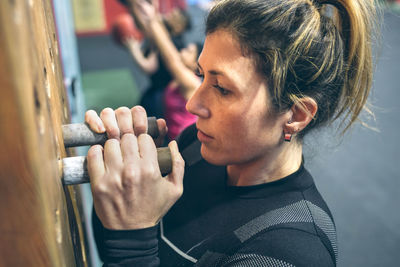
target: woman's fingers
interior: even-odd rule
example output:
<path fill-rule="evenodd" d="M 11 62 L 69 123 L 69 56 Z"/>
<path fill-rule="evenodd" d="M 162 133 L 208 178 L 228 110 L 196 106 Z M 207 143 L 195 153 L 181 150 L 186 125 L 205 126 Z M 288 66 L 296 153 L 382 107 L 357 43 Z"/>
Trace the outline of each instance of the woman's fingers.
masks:
<path fill-rule="evenodd" d="M 120 132 L 115 114 L 114 110 L 110 108 L 106 108 L 104 109 L 103 109 L 100 115 L 101 120 L 102 120 L 106 130 L 108 138 L 110 139 L 112 138 L 119 139 L 120 137 Z"/>
<path fill-rule="evenodd" d="M 121 139 L 121 153 L 125 164 L 137 164 L 140 158 L 139 152 L 138 143 L 136 136 L 133 134 L 125 134 Z"/>
<path fill-rule="evenodd" d="M 133 122 L 133 127 L 135 135 L 138 136 L 142 134 L 147 133 L 148 125 L 147 114 L 144 108 L 140 106 L 136 106 L 131 109 L 132 118 Z"/>
<path fill-rule="evenodd" d="M 105 170 L 105 168 L 103 158 L 103 147 L 100 145 L 93 145 L 89 150 L 87 156 L 87 167 L 90 178 L 91 176 L 91 181 L 92 185 L 97 183 L 96 182 L 104 176 Z"/>
<path fill-rule="evenodd" d="M 179 151 L 176 141 L 171 141 L 168 146 L 171 152 L 172 162 L 172 171 L 167 177 L 168 181 L 169 180 L 177 186 L 182 190 L 180 193 L 184 192 L 183 191 L 183 179 L 184 173 L 185 163 Z"/>
<path fill-rule="evenodd" d="M 157 119 L 157 125 L 159 133 L 159 136 L 155 139 L 154 143 L 155 142 L 157 147 L 161 146 L 163 144 L 165 136 L 167 135 L 168 129 L 167 124 L 166 126 L 166 121 L 163 119 Z"/>
<path fill-rule="evenodd" d="M 156 178 L 161 178 L 161 174 L 159 169 L 156 146 L 155 145 L 153 139 L 147 134 L 143 134 L 138 137 L 138 143 L 139 151 L 141 162 L 141 168 L 143 171 L 145 176 Z"/>
<path fill-rule="evenodd" d="M 109 139 L 104 146 L 104 165 L 103 169 L 107 171 L 111 169 L 117 170 L 118 168 L 122 168 L 124 163 L 129 162 L 132 166 L 134 165 L 141 170 L 146 170 L 147 173 L 152 173 L 155 175 L 160 172 L 157 160 L 157 152 L 152 138 L 146 134 L 148 129 L 148 121 L 146 112 L 142 106 L 136 106 L 131 109 L 124 107 L 119 108 L 115 111 L 110 108 L 106 108 L 101 112 L 100 117 L 93 110 L 86 112 L 86 119 L 93 129 L 97 127 L 97 130 L 101 130 L 101 127 L 105 128 Z M 177 177 L 181 176 L 180 173 L 183 173 L 184 163 L 179 153 L 176 142 L 169 145 L 174 149 L 175 158 L 172 163 L 177 172 Z M 157 125 L 159 132 L 159 137 L 155 143 L 161 145 L 167 132 L 167 127 L 164 119 L 157 119 Z M 141 141 L 136 140 L 138 136 Z"/>
<path fill-rule="evenodd" d="M 132 116 L 131 111 L 129 108 L 125 107 L 119 107 L 115 112 L 115 114 L 120 133 L 120 136 L 124 136 L 122 135 L 129 133 L 133 134 L 134 133 Z"/>
<path fill-rule="evenodd" d="M 111 139 L 107 140 L 104 146 L 104 161 L 105 167 L 109 172 L 118 171 L 122 168 L 123 164 L 123 160 L 121 152 L 120 143 L 120 141 L 115 139 Z"/>
<path fill-rule="evenodd" d="M 88 110 L 85 114 L 85 122 L 89 125 L 91 129 L 97 133 L 104 133 L 106 130 L 102 121 L 98 115 L 97 115 L 96 111 L 92 110 Z"/>
<path fill-rule="evenodd" d="M 87 159 L 87 165 L 91 183 L 91 188 L 93 195 L 93 201 L 96 212 L 102 222 L 103 226 L 111 229 L 119 224 L 115 220 L 117 217 L 115 211 L 115 203 L 119 202 L 118 190 L 115 189 L 121 187 L 118 178 L 118 174 L 115 170 L 111 172 L 106 169 L 111 166 L 107 166 L 103 158 L 103 149 L 100 145 L 96 145 L 89 148 Z M 104 150 L 104 156 L 108 155 L 107 147 L 110 148 L 108 144 Z M 118 143 L 118 140 L 113 139 L 111 143 L 116 142 Z"/>

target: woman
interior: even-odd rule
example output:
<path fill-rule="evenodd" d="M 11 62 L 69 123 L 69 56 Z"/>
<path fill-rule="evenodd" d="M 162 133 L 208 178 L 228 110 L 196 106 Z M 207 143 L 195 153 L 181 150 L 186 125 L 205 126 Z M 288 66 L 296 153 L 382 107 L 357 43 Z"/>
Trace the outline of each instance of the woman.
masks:
<path fill-rule="evenodd" d="M 145 111 L 141 107 L 123 108 L 113 111 L 107 108 L 99 117 L 92 112 L 87 112 L 87 121 L 93 129 L 105 127 L 110 138 L 103 147 L 95 146 L 88 151 L 88 163 L 96 212 L 95 225 L 101 254 L 106 265 L 165 266 L 335 266 L 337 261 L 336 233 L 331 213 L 316 188 L 313 179 L 303 165 L 302 154 L 302 138 L 311 130 L 328 123 L 340 116 L 346 121 L 345 130 L 356 120 L 366 101 L 371 83 L 371 22 L 374 17 L 374 0 L 331 0 L 327 1 L 293 0 L 221 0 L 212 8 L 206 22 L 206 37 L 203 50 L 198 60 L 199 73 L 204 79 L 187 104 L 187 110 L 199 117 L 195 125 L 186 129 L 178 141 L 183 160 L 175 141 L 169 144 L 173 160 L 173 172 L 163 179 L 158 169 L 154 142 L 144 133 L 146 129 Z M 143 1 L 136 1 L 133 5 L 135 17 L 150 31 L 156 32 L 160 25 L 153 15 L 153 8 Z M 159 129 L 165 133 L 165 121 L 158 120 Z"/>

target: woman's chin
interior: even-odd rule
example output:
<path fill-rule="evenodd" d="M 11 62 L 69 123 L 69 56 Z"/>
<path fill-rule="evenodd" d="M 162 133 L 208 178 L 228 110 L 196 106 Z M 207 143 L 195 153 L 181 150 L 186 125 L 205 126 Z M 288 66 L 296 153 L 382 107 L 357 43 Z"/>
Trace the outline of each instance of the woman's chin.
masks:
<path fill-rule="evenodd" d="M 206 147 L 206 145 L 202 144 L 201 147 L 201 154 L 202 158 L 208 162 L 208 163 L 219 166 L 223 166 L 228 165 L 229 162 L 228 161 L 221 153 L 215 152 Z"/>

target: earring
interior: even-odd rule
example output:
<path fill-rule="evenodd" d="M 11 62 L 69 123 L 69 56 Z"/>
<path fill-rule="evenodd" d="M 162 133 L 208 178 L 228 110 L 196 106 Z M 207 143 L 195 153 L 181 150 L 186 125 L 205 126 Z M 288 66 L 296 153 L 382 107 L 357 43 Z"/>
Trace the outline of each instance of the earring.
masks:
<path fill-rule="evenodd" d="M 292 134 L 288 133 L 284 133 L 284 140 L 287 142 L 291 142 L 292 136 Z M 292 123 L 292 119 L 290 118 L 288 122 L 288 124 L 291 124 Z"/>
<path fill-rule="evenodd" d="M 287 142 L 291 142 L 292 136 L 293 135 L 289 133 L 285 133 L 284 136 L 284 140 Z"/>
<path fill-rule="evenodd" d="M 292 141 L 292 134 L 285 134 L 285 141 L 288 142 Z"/>

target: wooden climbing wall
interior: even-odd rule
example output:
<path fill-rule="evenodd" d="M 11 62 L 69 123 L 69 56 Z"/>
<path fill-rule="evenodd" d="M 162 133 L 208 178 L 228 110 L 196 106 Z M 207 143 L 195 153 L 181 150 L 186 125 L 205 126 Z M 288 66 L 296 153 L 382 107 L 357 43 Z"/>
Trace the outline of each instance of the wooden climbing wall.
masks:
<path fill-rule="evenodd" d="M 60 164 L 60 158 L 73 155 L 73 151 L 66 151 L 63 144 L 61 125 L 69 122 L 68 100 L 64 88 L 51 0 L 0 0 L 0 177 L 0 266 L 88 266 L 86 248 L 80 210 L 79 187 L 70 186 L 64 187 L 61 183 L 62 166 Z"/>

